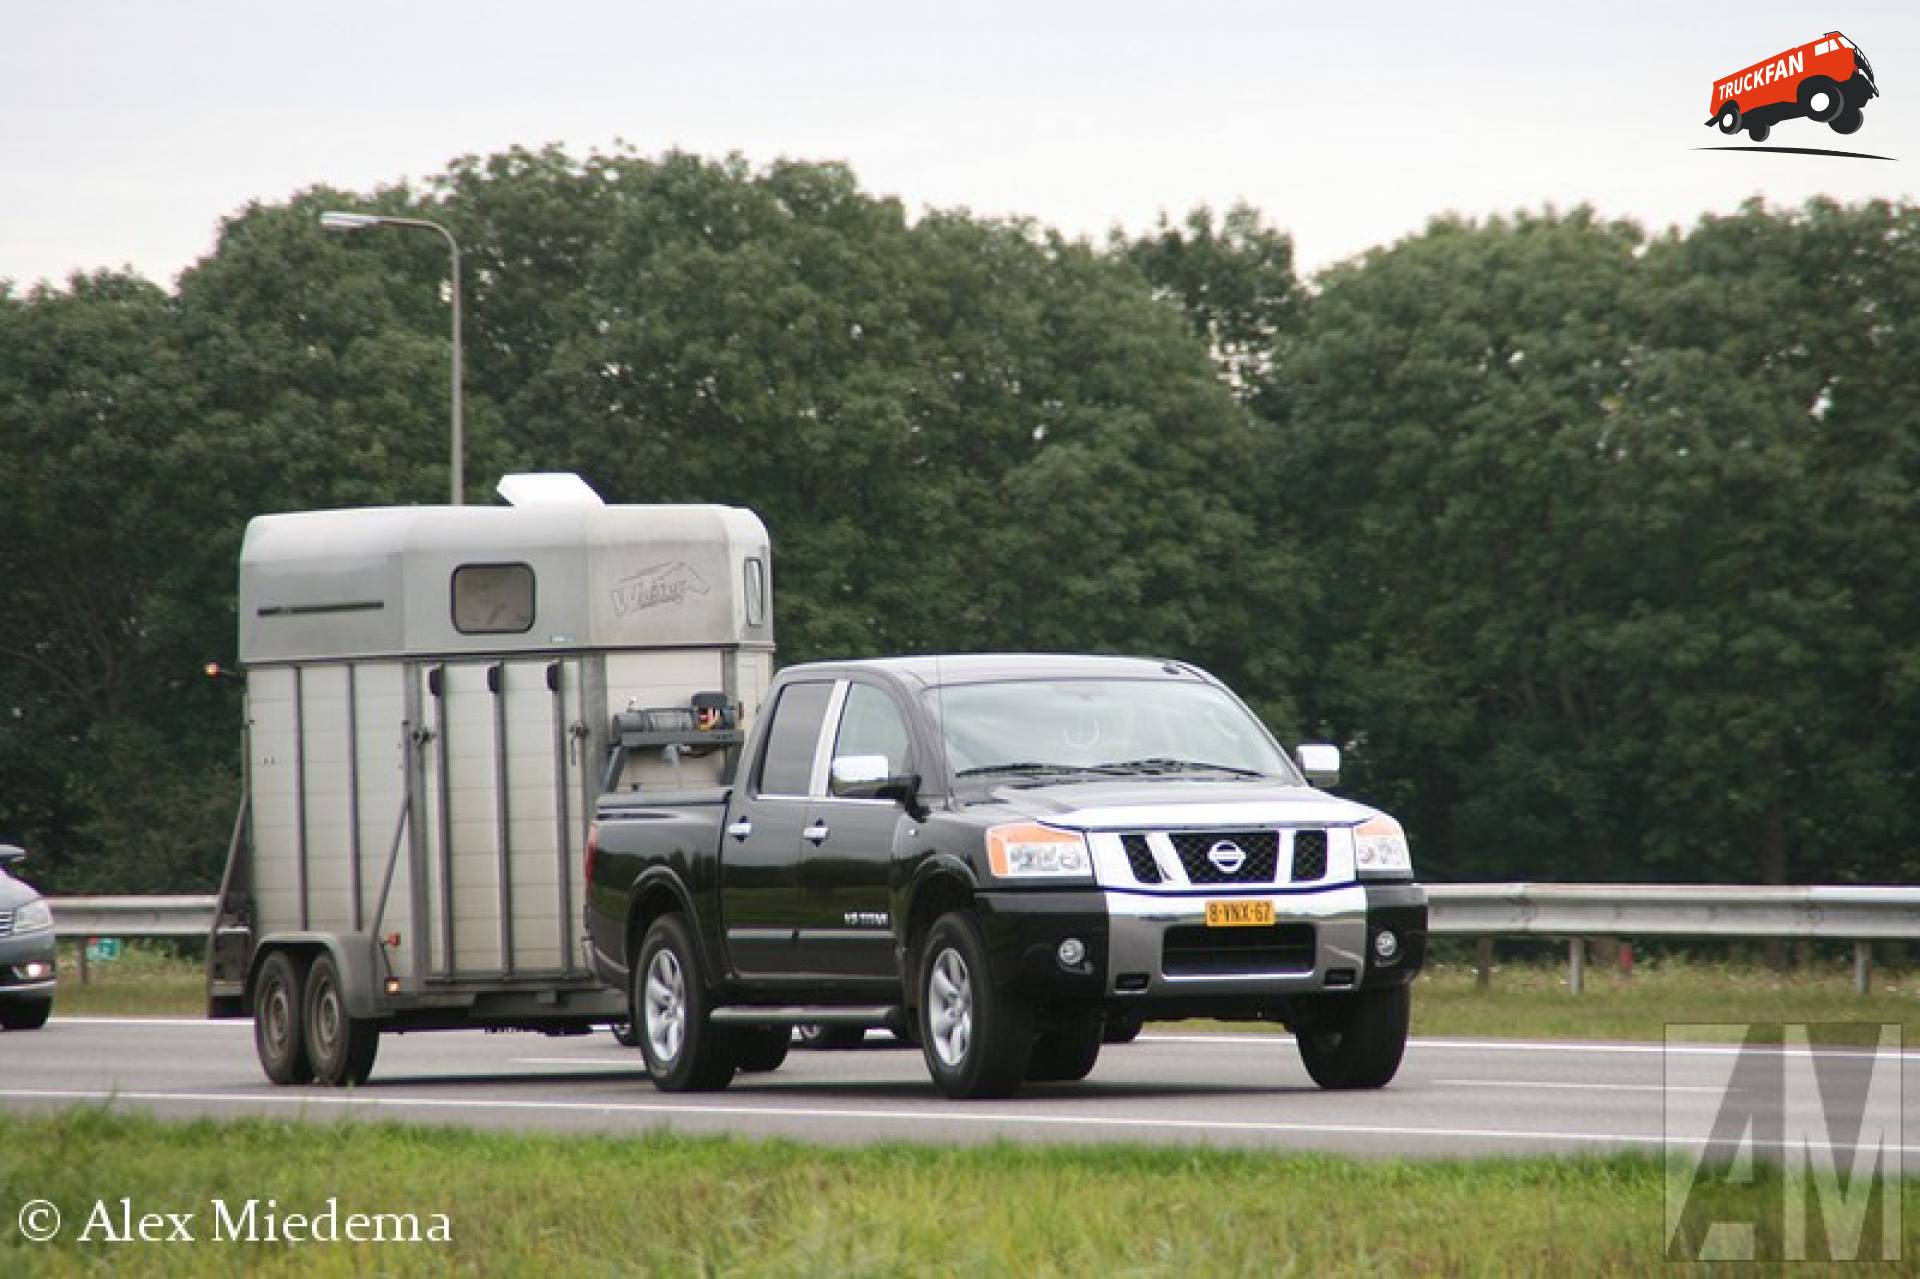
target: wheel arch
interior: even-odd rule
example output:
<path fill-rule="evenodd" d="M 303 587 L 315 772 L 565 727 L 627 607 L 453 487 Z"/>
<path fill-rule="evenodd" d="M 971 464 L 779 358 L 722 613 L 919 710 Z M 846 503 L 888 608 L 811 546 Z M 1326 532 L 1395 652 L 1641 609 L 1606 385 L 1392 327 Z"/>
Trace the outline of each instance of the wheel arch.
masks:
<path fill-rule="evenodd" d="M 339 972 L 348 1015 L 359 1018 L 376 1019 L 386 1016 L 379 993 L 378 978 L 379 965 L 375 953 L 375 941 L 371 935 L 344 936 L 331 933 L 295 932 L 269 935 L 256 946 L 250 960 L 242 1007 L 244 1016 L 253 1016 L 254 993 L 260 969 L 270 955 L 284 951 L 294 956 L 304 972 L 318 955 L 325 953 L 333 959 Z"/>
<path fill-rule="evenodd" d="M 710 957 L 710 948 L 703 937 L 691 895 L 676 874 L 663 867 L 655 867 L 643 873 L 635 882 L 630 892 L 622 935 L 621 961 L 630 977 L 637 959 L 640 946 L 654 921 L 666 914 L 679 913 L 685 916 L 694 935 L 695 944 Z"/>
<path fill-rule="evenodd" d="M 902 914 L 900 970 L 908 1007 L 917 1006 L 918 966 L 922 944 L 935 922 L 946 913 L 971 906 L 976 899 L 977 883 L 971 870 L 957 858 L 940 856 L 926 862 L 913 880 L 906 896 L 906 908 Z"/>

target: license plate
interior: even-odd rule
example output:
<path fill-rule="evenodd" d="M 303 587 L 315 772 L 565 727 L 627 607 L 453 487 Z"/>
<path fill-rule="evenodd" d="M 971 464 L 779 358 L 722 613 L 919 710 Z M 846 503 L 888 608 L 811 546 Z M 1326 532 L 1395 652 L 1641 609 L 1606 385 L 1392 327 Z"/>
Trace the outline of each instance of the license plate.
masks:
<path fill-rule="evenodd" d="M 1272 926 L 1275 921 L 1275 908 L 1273 902 L 1265 900 L 1230 900 L 1226 901 L 1207 901 L 1206 906 L 1206 927 L 1231 927 Z"/>

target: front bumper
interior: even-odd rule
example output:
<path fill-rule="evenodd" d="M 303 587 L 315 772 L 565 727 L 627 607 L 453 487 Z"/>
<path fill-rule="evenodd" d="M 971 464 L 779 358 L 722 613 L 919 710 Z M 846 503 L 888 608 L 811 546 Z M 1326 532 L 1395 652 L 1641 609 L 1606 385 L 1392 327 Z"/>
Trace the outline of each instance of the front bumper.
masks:
<path fill-rule="evenodd" d="M 1219 1006 L 1293 995 L 1405 984 L 1424 963 L 1428 913 L 1425 892 L 1417 883 L 1347 884 L 1308 892 L 1248 893 L 1153 893 L 1119 890 L 988 893 L 979 898 L 996 984 L 1033 997 L 1143 1004 L 1158 1012 L 1184 1004 Z M 1255 930 L 1205 927 L 1208 900 L 1271 901 L 1276 922 L 1269 938 L 1251 936 Z M 1083 942 L 1084 961 L 1070 968 L 1059 961 L 1059 946 L 1070 937 Z M 1374 940 L 1385 929 L 1396 937 L 1390 959 L 1381 959 Z"/>
<path fill-rule="evenodd" d="M 27 998 L 44 998 L 53 994 L 55 988 L 56 940 L 51 929 L 32 933 L 0 939 L 0 999 Z M 44 965 L 44 976 L 29 976 L 31 965 Z"/>

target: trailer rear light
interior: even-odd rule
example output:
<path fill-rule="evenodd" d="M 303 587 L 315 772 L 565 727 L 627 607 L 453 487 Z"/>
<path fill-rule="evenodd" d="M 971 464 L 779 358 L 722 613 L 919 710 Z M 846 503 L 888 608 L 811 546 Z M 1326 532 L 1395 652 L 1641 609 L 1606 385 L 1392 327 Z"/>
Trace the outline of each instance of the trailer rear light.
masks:
<path fill-rule="evenodd" d="M 599 828 L 596 822 L 589 826 L 585 842 L 583 864 L 583 881 L 590 885 L 593 879 L 594 864 L 598 849 L 599 837 Z"/>

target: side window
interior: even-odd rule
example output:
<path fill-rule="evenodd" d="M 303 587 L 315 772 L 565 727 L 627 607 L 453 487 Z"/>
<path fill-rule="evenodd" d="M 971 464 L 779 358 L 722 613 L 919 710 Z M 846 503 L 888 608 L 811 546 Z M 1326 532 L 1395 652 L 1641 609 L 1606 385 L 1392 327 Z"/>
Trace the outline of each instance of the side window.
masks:
<path fill-rule="evenodd" d="M 855 756 L 884 757 L 886 761 L 885 776 L 898 776 L 908 771 L 909 736 L 906 724 L 898 708 L 888 696 L 872 686 L 856 683 L 850 684 L 832 755 L 835 760 Z"/>
<path fill-rule="evenodd" d="M 745 559 L 743 566 L 743 587 L 746 624 L 751 627 L 763 625 L 766 619 L 766 575 L 763 561 L 756 556 Z"/>
<path fill-rule="evenodd" d="M 832 687 L 829 682 L 791 684 L 784 689 L 776 706 L 759 767 L 756 790 L 760 794 L 801 797 L 808 795 L 816 749 Z"/>
<path fill-rule="evenodd" d="M 461 565 L 454 570 L 451 582 L 452 619 L 456 630 L 464 634 L 491 634 L 524 633 L 532 628 L 535 616 L 535 582 L 532 567 L 523 563 Z"/>

